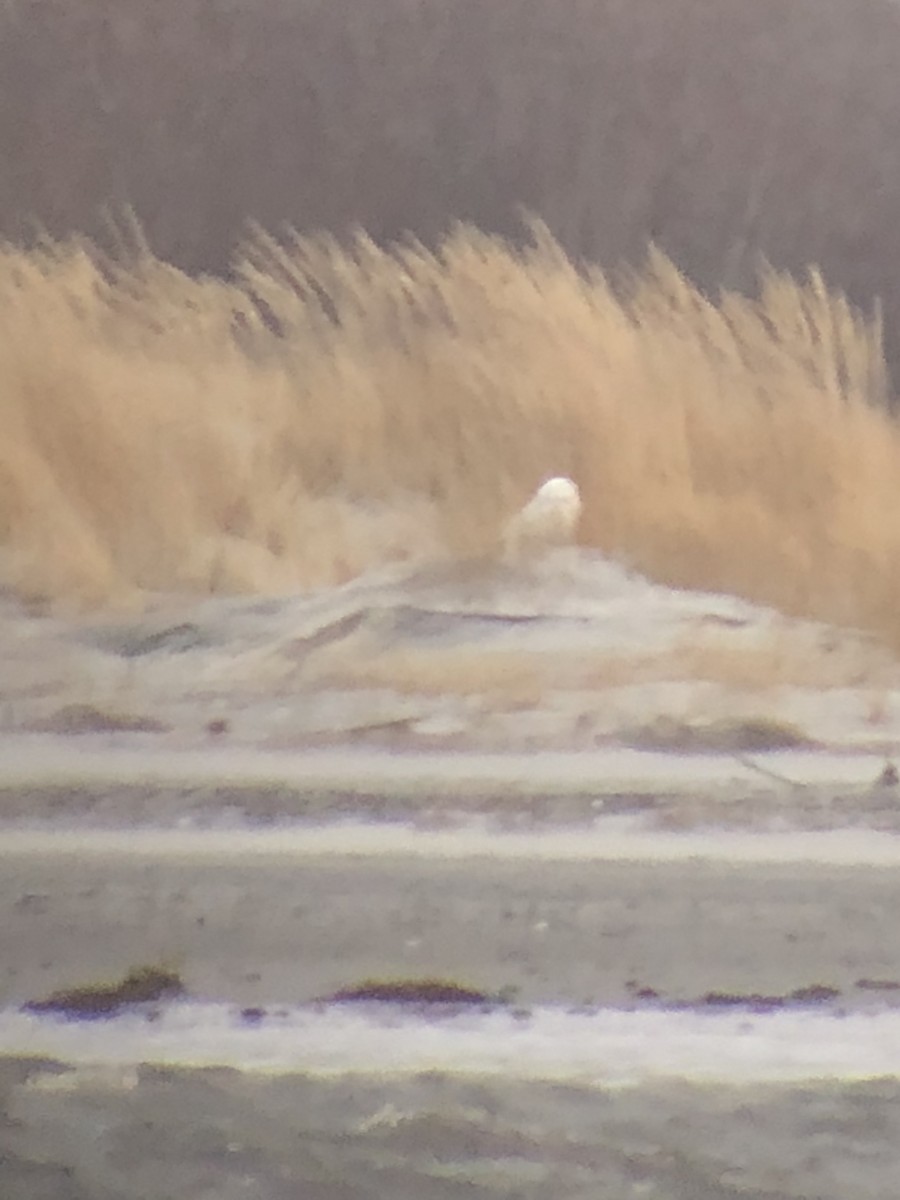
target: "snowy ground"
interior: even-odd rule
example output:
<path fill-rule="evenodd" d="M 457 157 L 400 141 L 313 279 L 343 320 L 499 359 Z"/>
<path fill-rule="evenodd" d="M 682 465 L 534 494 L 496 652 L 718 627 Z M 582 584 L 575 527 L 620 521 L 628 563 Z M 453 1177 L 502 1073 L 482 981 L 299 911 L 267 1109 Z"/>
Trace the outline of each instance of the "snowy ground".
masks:
<path fill-rule="evenodd" d="M 150 1022 L 141 1015 L 86 1025 L 17 1013 L 0 1017 L 0 1053 L 61 1060 L 84 1067 L 124 1067 L 140 1062 L 197 1067 L 227 1066 L 274 1073 L 305 1073 L 315 1076 L 369 1075 L 393 1078 L 440 1071 L 483 1078 L 538 1080 L 603 1088 L 629 1087 L 672 1079 L 689 1079 L 696 1083 L 794 1083 L 829 1078 L 846 1082 L 900 1076 L 900 1012 L 834 1016 L 803 1012 L 760 1014 L 748 1010 L 727 1013 L 598 1011 L 581 1013 L 555 1008 L 485 1014 L 445 1013 L 437 1019 L 373 1011 L 283 1009 L 258 1021 L 248 1022 L 237 1009 L 220 1006 L 180 1004 Z"/>
<path fill-rule="evenodd" d="M 900 745 L 900 667 L 868 637 L 789 619 L 730 597 L 673 591 L 634 577 L 598 556 L 582 553 L 577 560 L 519 573 L 507 568 L 394 569 L 326 593 L 278 599 L 161 600 L 141 615 L 69 618 L 30 616 L 9 599 L 0 614 L 0 727 L 8 733 L 38 732 L 169 750 L 212 745 L 290 751 L 331 744 L 423 751 L 588 750 L 611 744 L 672 753 L 735 754 L 824 747 L 890 756 Z"/>
<path fill-rule="evenodd" d="M 7 1200 L 326 1200 L 693 1200 L 895 1200 L 900 1136 L 900 1095 L 896 1081 L 744 1085 L 688 1085 L 681 1079 L 616 1090 L 559 1083 L 463 1077 L 436 1071 L 409 1077 L 326 1078 L 307 1075 L 129 1066 L 70 1070 L 51 1060 L 0 1063 L 0 1104 L 11 1119 L 1 1130 L 0 1185 Z"/>
<path fill-rule="evenodd" d="M 900 667 L 867 637 L 785 618 L 728 597 L 671 592 L 585 553 L 538 569 L 396 569 L 326 594 L 278 599 L 159 600 L 147 612 L 65 617 L 30 614 L 9 597 L 0 608 L 0 1193 L 11 1200 L 238 1200 L 353 1200 L 517 1196 L 537 1200 L 896 1197 L 900 1059 L 900 792 L 890 762 L 900 751 Z M 58 988 L 112 979 L 149 960 L 178 968 L 190 1001 L 88 1025 L 24 1013 L 18 1006 Z M 515 996 L 514 1008 L 461 1014 L 372 1012 L 313 1003 L 334 989 L 370 977 L 446 977 Z"/>
<path fill-rule="evenodd" d="M 900 927 L 896 919 L 900 846 L 886 833 L 648 834 L 627 818 L 585 831 L 500 833 L 482 828 L 427 831 L 392 825 L 156 830 L 6 830 L 0 862 L 0 1194 L 11 1200 L 240 1200 L 421 1200 L 493 1200 L 620 1200 L 628 1196 L 673 1200 L 895 1199 L 900 1159 Z M 191 997 L 90 1023 L 20 1009 L 59 987 L 119 978 L 128 967 L 152 959 L 178 968 Z M 502 1005 L 386 1007 L 329 1003 L 330 991 L 374 976 L 392 979 L 444 976 L 508 998 Z"/>
<path fill-rule="evenodd" d="M 147 612 L 66 618 L 30 615 L 9 598 L 0 610 L 0 818 L 14 821 L 76 819 L 102 824 L 288 818 L 391 818 L 429 823 L 483 816 L 555 824 L 638 811 L 656 828 L 707 826 L 900 829 L 890 760 L 900 746 L 900 667 L 868 637 L 789 619 L 729 597 L 672 591 L 634 577 L 598 556 L 584 553 L 528 572 L 502 568 L 394 569 L 326 593 L 274 599 L 158 600 Z"/>

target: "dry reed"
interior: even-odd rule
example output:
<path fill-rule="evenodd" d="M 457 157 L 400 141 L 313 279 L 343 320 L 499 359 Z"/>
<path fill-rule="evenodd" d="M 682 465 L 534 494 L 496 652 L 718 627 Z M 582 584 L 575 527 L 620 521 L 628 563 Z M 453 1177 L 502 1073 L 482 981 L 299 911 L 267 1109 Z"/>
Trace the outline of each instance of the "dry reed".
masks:
<path fill-rule="evenodd" d="M 278 243 L 259 231 L 242 252 L 232 283 L 190 277 L 141 250 L 125 265 L 104 261 L 88 243 L 48 244 L 28 253 L 8 246 L 0 255 L 0 408 L 5 436 L 0 451 L 0 531 L 3 579 L 21 594 L 94 604 L 155 591 L 278 591 L 333 584 L 392 558 L 491 555 L 505 522 L 547 474 L 571 475 L 585 500 L 580 538 L 666 583 L 734 592 L 793 613 L 864 627 L 900 648 L 896 587 L 900 574 L 900 530 L 892 515 L 900 468 L 900 428 L 885 408 L 880 334 L 814 274 L 804 284 L 770 272 L 757 302 L 729 293 L 714 302 L 693 289 L 663 256 L 652 256 L 644 273 L 615 288 L 598 272 L 577 270 L 542 226 L 534 225 L 531 245 L 521 248 L 461 227 L 432 252 L 412 242 L 384 251 L 361 234 L 353 243 L 295 236 Z"/>

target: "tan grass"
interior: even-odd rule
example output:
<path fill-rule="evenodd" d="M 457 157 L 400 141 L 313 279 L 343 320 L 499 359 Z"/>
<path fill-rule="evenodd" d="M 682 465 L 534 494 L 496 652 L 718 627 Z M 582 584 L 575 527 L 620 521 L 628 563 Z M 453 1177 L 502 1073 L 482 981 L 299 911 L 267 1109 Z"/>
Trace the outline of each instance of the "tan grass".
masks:
<path fill-rule="evenodd" d="M 736 592 L 792 612 L 865 627 L 900 648 L 900 528 L 892 515 L 900 465 L 900 430 L 885 408 L 880 336 L 814 275 L 804 284 L 769 274 L 759 303 L 726 294 L 718 304 L 702 297 L 659 255 L 629 288 L 616 293 L 599 273 L 579 273 L 540 226 L 523 252 L 471 229 L 459 229 L 434 254 L 412 244 L 384 252 L 361 235 L 349 248 L 326 238 L 274 242 L 261 233 L 244 249 L 234 284 L 192 279 L 143 252 L 126 268 L 101 262 L 88 245 L 48 245 L 29 255 L 9 247 L 0 254 L 0 418 L 0 531 L 5 579 L 24 594 L 95 603 L 149 591 L 274 591 L 338 582 L 389 559 L 425 555 L 480 556 L 496 551 L 503 524 L 548 474 L 571 475 L 585 500 L 581 537 L 664 582 Z"/>

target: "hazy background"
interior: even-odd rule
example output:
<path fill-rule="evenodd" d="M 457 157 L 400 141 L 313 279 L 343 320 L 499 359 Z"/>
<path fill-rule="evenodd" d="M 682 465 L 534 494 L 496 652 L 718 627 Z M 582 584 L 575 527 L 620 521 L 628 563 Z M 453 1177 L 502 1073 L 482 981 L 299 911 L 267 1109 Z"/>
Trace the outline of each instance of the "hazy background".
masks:
<path fill-rule="evenodd" d="M 4 0 L 0 17 L 0 233 L 19 240 L 40 224 L 54 234 L 104 234 L 103 210 L 133 204 L 157 254 L 191 270 L 225 270 L 248 217 L 273 230 L 286 221 L 304 231 L 362 226 L 379 242 L 410 231 L 430 242 L 458 218 L 506 234 L 518 231 L 517 207 L 524 205 L 543 218 L 568 252 L 608 266 L 641 261 L 650 238 L 703 287 L 750 288 L 760 254 L 792 272 L 816 262 L 829 282 L 865 307 L 882 297 L 891 359 L 898 361 L 900 221 L 900 6 L 883 0 L 314 0 Z"/>

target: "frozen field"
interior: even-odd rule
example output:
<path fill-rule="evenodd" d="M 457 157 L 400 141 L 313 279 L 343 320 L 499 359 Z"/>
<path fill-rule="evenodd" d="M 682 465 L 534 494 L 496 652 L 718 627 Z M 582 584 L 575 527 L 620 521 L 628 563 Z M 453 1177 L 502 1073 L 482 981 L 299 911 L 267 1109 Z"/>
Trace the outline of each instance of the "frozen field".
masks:
<path fill-rule="evenodd" d="M 227 1067 L 263 1074 L 305 1073 L 320 1079 L 353 1075 L 397 1080 L 434 1072 L 487 1080 L 542 1081 L 613 1090 L 675 1080 L 699 1084 L 808 1084 L 826 1078 L 846 1083 L 900 1075 L 900 1014 L 893 1011 L 843 1015 L 791 1012 L 761 1014 L 751 1009 L 716 1014 L 692 1012 L 574 1011 L 558 1007 L 470 1014 L 447 1005 L 433 1015 L 406 1015 L 394 1006 L 362 1005 L 359 1013 L 350 1005 L 304 1009 L 281 1008 L 259 1019 L 241 1015 L 247 1010 L 200 1004 L 176 1004 L 149 1020 L 142 1015 L 87 1023 L 9 1012 L 0 1021 L 0 1053 L 63 1061 L 74 1068 L 65 1085 L 98 1078 L 121 1079 L 125 1092 L 132 1073 L 114 1070 L 141 1063 L 198 1068 Z"/>
<path fill-rule="evenodd" d="M 453 1200 L 465 1198 L 736 1200 L 896 1198 L 900 1166 L 900 803 L 891 761 L 900 743 L 900 672 L 867 638 L 790 620 L 725 597 L 667 592 L 589 555 L 554 573 L 399 571 L 310 598 L 160 603 L 150 612 L 112 617 L 40 617 L 6 601 L 0 620 L 0 1180 L 3 1200 Z M 25 1011 L 24 1004 L 79 985 L 112 982 L 140 964 L 161 964 L 182 978 L 186 996 L 89 1023 Z M 371 980 L 449 979 L 503 1003 L 379 1006 L 328 1003 L 333 992 Z"/>
<path fill-rule="evenodd" d="M 506 833 L 462 826 L 437 831 L 394 825 L 116 830 L 8 829 L 0 867 L 0 1062 L 2 1195 L 13 1198 L 316 1197 L 333 1200 L 430 1196 L 731 1198 L 894 1197 L 900 1162 L 897 1120 L 900 1065 L 900 854 L 893 833 L 656 833 L 624 818 L 583 830 Z M 113 980 L 147 960 L 177 968 L 189 997 L 90 1022 L 22 1011 L 21 1004 L 74 984 Z M 504 1003 L 381 1005 L 326 1002 L 333 991 L 371 979 L 447 978 Z"/>
<path fill-rule="evenodd" d="M 43 1060 L 0 1061 L 0 1091 L 7 1120 L 1 1132 L 0 1185 L 7 1200 L 99 1200 L 188 1200 L 251 1197 L 255 1200 L 463 1200 L 500 1197 L 519 1200 L 618 1200 L 649 1196 L 661 1200 L 891 1200 L 895 1197 L 900 1137 L 900 1091 L 895 1079 L 732 1085 L 657 1080 L 623 1088 L 465 1076 L 437 1071 L 403 1077 L 338 1077 L 157 1066 L 71 1069 Z"/>

